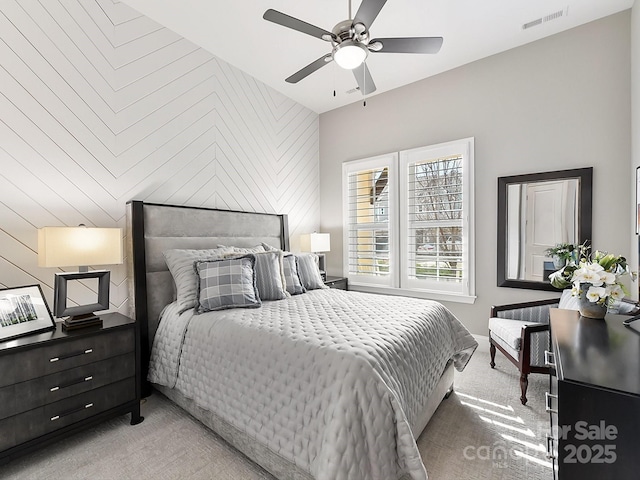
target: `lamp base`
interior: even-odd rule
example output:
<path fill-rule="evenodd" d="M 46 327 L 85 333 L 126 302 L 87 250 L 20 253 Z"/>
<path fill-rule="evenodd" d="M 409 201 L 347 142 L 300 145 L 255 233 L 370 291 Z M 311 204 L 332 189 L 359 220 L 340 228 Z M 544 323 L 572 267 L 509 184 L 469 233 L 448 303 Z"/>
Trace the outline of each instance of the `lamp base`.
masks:
<path fill-rule="evenodd" d="M 98 316 L 92 313 L 86 314 L 68 317 L 63 320 L 62 324 L 63 330 L 71 330 L 79 328 L 82 328 L 99 325 L 100 327 L 102 324 L 102 319 Z"/>

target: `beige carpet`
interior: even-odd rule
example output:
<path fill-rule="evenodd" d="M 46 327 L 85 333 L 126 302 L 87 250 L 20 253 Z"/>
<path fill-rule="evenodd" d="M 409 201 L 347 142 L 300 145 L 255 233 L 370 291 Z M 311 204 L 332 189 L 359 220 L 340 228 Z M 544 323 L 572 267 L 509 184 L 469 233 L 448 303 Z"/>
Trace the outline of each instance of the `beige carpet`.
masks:
<path fill-rule="evenodd" d="M 548 427 L 548 418 L 544 411 L 544 394 L 548 381 L 545 375 L 531 375 L 529 387 L 529 405 L 520 405 L 517 369 L 502 357 L 497 358 L 496 370 L 490 370 L 488 352 L 477 351 L 464 373 L 456 373 L 456 391 L 449 399 L 444 401 L 419 439 L 418 444 L 431 480 L 521 479 L 548 480 L 552 478 L 551 467 L 544 455 L 545 437 Z M 266 479 L 273 480 L 272 476 L 250 461 L 162 396 L 156 393 L 142 405 L 145 422 L 130 427 L 128 415 L 118 418 L 0 467 L 0 478 L 32 480 L 86 479 L 97 480 L 154 479 L 209 480 Z"/>

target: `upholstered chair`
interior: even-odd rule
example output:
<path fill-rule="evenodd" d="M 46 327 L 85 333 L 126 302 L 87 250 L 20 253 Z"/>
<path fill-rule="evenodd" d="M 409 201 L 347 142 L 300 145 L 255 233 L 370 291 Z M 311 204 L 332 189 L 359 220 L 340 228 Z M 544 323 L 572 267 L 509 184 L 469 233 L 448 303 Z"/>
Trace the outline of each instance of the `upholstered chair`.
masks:
<path fill-rule="evenodd" d="M 521 402 L 524 406 L 527 401 L 528 374 L 533 373 L 549 373 L 549 369 L 545 364 L 544 354 L 545 350 L 550 350 L 549 339 L 549 308 L 559 308 L 573 310 L 578 310 L 577 298 L 571 295 L 571 290 L 566 289 L 562 293 L 561 298 L 494 306 L 492 307 L 489 322 L 489 335 L 491 360 L 490 364 L 491 368 L 495 368 L 495 355 L 497 350 L 503 353 L 520 371 Z M 615 303 L 610 313 L 633 315 L 638 314 L 638 305 L 630 300 L 624 299 Z"/>
<path fill-rule="evenodd" d="M 495 359 L 496 349 L 503 353 L 520 371 L 521 402 L 524 406 L 527 402 L 528 374 L 533 373 L 549 373 L 549 368 L 544 365 L 544 351 L 549 348 L 549 309 L 559 307 L 559 298 L 538 301 L 496 306 L 492 306 L 489 322 L 489 335 L 491 360 L 490 364 L 491 368 L 495 368 Z"/>

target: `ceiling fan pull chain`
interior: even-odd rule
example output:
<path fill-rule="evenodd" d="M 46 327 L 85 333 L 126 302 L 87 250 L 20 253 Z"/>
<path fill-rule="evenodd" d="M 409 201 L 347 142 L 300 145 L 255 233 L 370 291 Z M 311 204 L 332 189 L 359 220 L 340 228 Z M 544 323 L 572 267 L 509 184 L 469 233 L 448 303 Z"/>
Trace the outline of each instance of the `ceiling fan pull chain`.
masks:
<path fill-rule="evenodd" d="M 334 64 L 332 68 L 333 70 L 333 96 L 336 97 L 336 72 L 335 61 Z"/>
<path fill-rule="evenodd" d="M 366 61 L 362 63 L 364 67 L 363 70 L 363 90 L 364 88 L 363 94 L 364 98 L 363 103 L 363 107 L 366 107 L 366 65 Z"/>

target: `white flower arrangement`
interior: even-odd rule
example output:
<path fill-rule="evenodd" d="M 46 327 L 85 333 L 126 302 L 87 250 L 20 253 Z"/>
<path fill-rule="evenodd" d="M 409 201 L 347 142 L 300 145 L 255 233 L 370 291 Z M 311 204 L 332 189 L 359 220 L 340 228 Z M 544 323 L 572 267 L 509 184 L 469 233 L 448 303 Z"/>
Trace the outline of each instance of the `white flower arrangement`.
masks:
<path fill-rule="evenodd" d="M 587 288 L 586 297 L 591 303 L 605 304 L 609 298 L 613 300 L 621 300 L 625 295 L 624 287 L 619 281 L 619 274 L 608 271 L 599 263 L 585 263 L 580 264 L 578 269 L 574 271 L 571 280 L 573 285 L 572 294 L 579 297 L 581 285 Z M 626 271 L 621 274 L 629 273 Z"/>
<path fill-rule="evenodd" d="M 621 280 L 623 276 L 630 274 L 634 281 L 636 275 L 631 273 L 624 257 L 597 251 L 592 255 L 589 246 L 583 245 L 579 247 L 580 253 L 580 259 L 578 263 L 571 262 L 561 269 L 550 275 L 550 279 L 553 286 L 563 289 L 572 286 L 572 295 L 578 296 L 586 289 L 586 297 L 590 302 L 602 305 L 609 305 L 615 301 L 620 300 L 627 294 L 626 290 Z"/>

